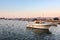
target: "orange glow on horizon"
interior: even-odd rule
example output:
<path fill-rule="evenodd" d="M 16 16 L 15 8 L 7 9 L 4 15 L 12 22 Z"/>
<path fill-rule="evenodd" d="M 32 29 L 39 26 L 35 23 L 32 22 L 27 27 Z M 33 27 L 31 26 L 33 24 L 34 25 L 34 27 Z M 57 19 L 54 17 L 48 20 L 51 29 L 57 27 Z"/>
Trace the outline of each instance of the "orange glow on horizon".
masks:
<path fill-rule="evenodd" d="M 21 18 L 28 17 L 26 18 L 31 17 L 56 17 L 60 16 L 60 11 L 56 10 L 58 11 L 55 10 L 55 11 L 48 10 L 50 11 L 39 11 L 33 10 L 35 11 L 20 11 L 22 12 L 18 11 L 11 12 L 11 11 L 6 12 L 8 11 L 2 12 L 4 11 L 0 12 L 0 17 L 4 17 L 11 18 L 18 18 L 23 17 Z"/>

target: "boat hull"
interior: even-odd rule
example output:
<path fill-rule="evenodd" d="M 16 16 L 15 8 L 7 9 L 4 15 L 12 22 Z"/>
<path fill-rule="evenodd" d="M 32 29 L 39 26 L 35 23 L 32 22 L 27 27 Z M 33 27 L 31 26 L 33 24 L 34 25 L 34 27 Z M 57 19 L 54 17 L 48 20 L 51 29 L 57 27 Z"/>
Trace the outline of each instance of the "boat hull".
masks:
<path fill-rule="evenodd" d="M 50 29 L 48 28 L 52 25 L 51 24 L 47 25 L 49 24 L 33 24 L 31 25 L 27 25 L 27 28 L 31 28 L 42 29 Z"/>

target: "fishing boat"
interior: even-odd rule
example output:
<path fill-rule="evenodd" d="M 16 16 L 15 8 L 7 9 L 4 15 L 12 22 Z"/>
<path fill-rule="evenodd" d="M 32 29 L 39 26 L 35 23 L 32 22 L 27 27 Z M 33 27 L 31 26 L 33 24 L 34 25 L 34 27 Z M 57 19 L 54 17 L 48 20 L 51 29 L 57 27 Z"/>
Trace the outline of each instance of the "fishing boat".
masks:
<path fill-rule="evenodd" d="M 56 26 L 56 25 L 51 22 L 47 22 L 41 21 L 35 21 L 35 22 L 31 24 L 27 24 L 27 28 L 33 28 L 44 29 L 49 29 L 49 27 L 53 25 Z"/>

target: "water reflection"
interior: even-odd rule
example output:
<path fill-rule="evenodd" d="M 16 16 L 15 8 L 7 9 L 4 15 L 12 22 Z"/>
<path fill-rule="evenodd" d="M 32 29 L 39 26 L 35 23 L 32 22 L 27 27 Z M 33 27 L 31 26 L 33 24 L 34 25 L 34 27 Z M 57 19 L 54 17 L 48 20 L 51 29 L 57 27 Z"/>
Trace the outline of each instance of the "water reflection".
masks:
<path fill-rule="evenodd" d="M 41 40 L 46 40 L 46 38 L 45 37 L 50 35 L 52 34 L 48 31 L 50 30 L 43 30 L 30 28 L 25 29 L 27 30 L 33 35 L 34 39 Z M 30 36 L 31 36 L 31 35 L 30 34 Z"/>
<path fill-rule="evenodd" d="M 28 28 L 25 30 L 30 30 L 36 34 L 40 35 L 45 34 L 52 34 L 48 31 L 50 30 L 46 30 L 36 29 L 32 28 Z"/>

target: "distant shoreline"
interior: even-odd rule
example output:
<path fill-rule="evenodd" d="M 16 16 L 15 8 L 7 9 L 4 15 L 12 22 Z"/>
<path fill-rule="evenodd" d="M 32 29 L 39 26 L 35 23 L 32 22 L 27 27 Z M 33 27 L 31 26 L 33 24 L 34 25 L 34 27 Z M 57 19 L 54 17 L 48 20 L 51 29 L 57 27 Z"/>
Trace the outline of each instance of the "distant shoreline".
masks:
<path fill-rule="evenodd" d="M 37 17 L 35 18 L 0 18 L 1 21 L 1 19 L 8 20 L 16 20 L 27 21 L 33 21 L 37 19 L 38 20 L 50 20 L 56 18 L 60 19 L 60 17 L 53 17 L 55 18 L 49 17 L 46 18 L 42 17 Z"/>

